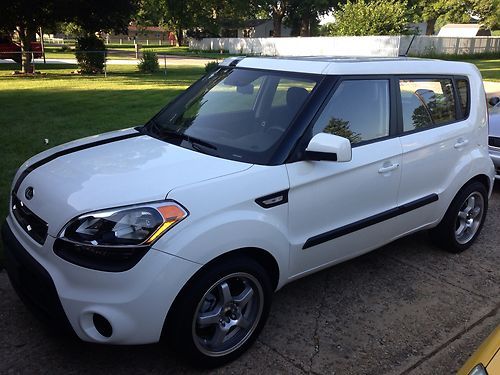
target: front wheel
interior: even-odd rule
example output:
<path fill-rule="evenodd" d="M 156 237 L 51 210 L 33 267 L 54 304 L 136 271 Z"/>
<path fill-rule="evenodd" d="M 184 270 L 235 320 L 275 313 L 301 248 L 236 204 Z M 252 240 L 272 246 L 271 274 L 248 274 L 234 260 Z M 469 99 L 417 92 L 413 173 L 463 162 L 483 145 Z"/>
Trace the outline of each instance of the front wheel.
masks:
<path fill-rule="evenodd" d="M 213 265 L 204 270 L 185 288 L 173 307 L 172 315 L 168 327 L 171 347 L 197 367 L 216 367 L 233 360 L 245 351 L 255 339 L 262 328 L 268 316 L 272 294 L 272 287 L 265 269 L 258 263 L 250 258 L 233 258 Z"/>
<path fill-rule="evenodd" d="M 484 184 L 477 182 L 473 182 L 461 189 L 454 199 L 440 224 L 430 232 L 432 238 L 437 245 L 448 251 L 455 253 L 462 252 L 471 246 L 481 231 L 486 216 L 488 205 L 488 194 Z"/>

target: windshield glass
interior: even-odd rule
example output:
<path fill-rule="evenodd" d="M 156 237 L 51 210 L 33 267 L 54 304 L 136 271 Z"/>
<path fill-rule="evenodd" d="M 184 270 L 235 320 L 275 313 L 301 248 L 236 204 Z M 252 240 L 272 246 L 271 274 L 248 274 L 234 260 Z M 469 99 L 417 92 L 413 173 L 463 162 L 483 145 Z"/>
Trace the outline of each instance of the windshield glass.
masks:
<path fill-rule="evenodd" d="M 229 159 L 260 164 L 266 164 L 285 135 L 293 120 L 310 95 L 319 80 L 319 76 L 245 69 L 221 69 L 209 76 L 206 76 L 192 86 L 174 102 L 166 107 L 146 125 L 146 131 L 156 137 L 175 144 L 201 152 Z"/>

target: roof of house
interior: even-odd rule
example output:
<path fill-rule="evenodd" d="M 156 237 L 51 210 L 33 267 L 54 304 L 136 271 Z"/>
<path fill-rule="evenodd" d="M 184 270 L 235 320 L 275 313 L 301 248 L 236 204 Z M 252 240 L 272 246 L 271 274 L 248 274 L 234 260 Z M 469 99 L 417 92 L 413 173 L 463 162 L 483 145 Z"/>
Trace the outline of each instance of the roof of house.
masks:
<path fill-rule="evenodd" d="M 440 29 L 438 36 L 449 37 L 471 37 L 484 35 L 487 36 L 491 35 L 491 31 L 490 33 L 489 30 L 485 30 L 481 24 L 447 24 Z"/>

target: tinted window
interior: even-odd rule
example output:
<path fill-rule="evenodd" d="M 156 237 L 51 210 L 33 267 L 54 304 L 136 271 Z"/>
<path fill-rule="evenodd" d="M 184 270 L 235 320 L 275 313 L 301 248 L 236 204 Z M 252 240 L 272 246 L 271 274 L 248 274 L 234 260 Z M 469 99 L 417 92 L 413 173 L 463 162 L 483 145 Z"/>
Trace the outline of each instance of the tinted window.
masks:
<path fill-rule="evenodd" d="M 390 116 L 389 97 L 389 80 L 346 80 L 341 83 L 327 104 L 314 126 L 313 131 L 313 135 L 322 132 L 333 134 L 349 139 L 353 143 L 357 143 L 382 137 L 389 135 L 389 120 Z"/>
<path fill-rule="evenodd" d="M 452 83 L 450 79 L 421 79 L 417 80 L 400 80 L 400 88 L 402 104 L 403 124 L 404 131 L 408 131 L 451 122 L 456 120 L 455 103 Z"/>
<path fill-rule="evenodd" d="M 468 117 L 469 113 L 470 104 L 469 89 L 469 85 L 467 80 L 463 79 L 460 79 L 456 80 L 458 96 L 459 96 L 459 102 L 461 110 L 463 117 L 461 118 L 465 118 Z"/>

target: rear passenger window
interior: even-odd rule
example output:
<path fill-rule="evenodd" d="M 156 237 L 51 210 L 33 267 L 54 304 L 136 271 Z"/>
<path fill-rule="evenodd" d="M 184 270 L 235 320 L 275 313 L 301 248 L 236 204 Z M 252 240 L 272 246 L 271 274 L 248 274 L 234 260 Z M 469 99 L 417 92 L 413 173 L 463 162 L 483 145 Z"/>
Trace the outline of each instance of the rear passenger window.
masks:
<path fill-rule="evenodd" d="M 459 98 L 459 102 L 462 114 L 462 118 L 467 118 L 469 114 L 470 104 L 469 89 L 469 85 L 467 80 L 463 79 L 457 79 L 456 82 L 457 86 L 457 90 Z"/>
<path fill-rule="evenodd" d="M 403 128 L 405 132 L 456 121 L 455 103 L 452 83 L 451 79 L 420 79 L 416 80 L 399 80 L 402 105 L 403 124 Z"/>
<path fill-rule="evenodd" d="M 346 80 L 341 83 L 329 101 L 313 127 L 313 135 L 323 132 L 340 136 L 349 139 L 352 144 L 384 137 L 389 135 L 389 120 L 390 116 L 389 97 L 389 80 Z"/>

